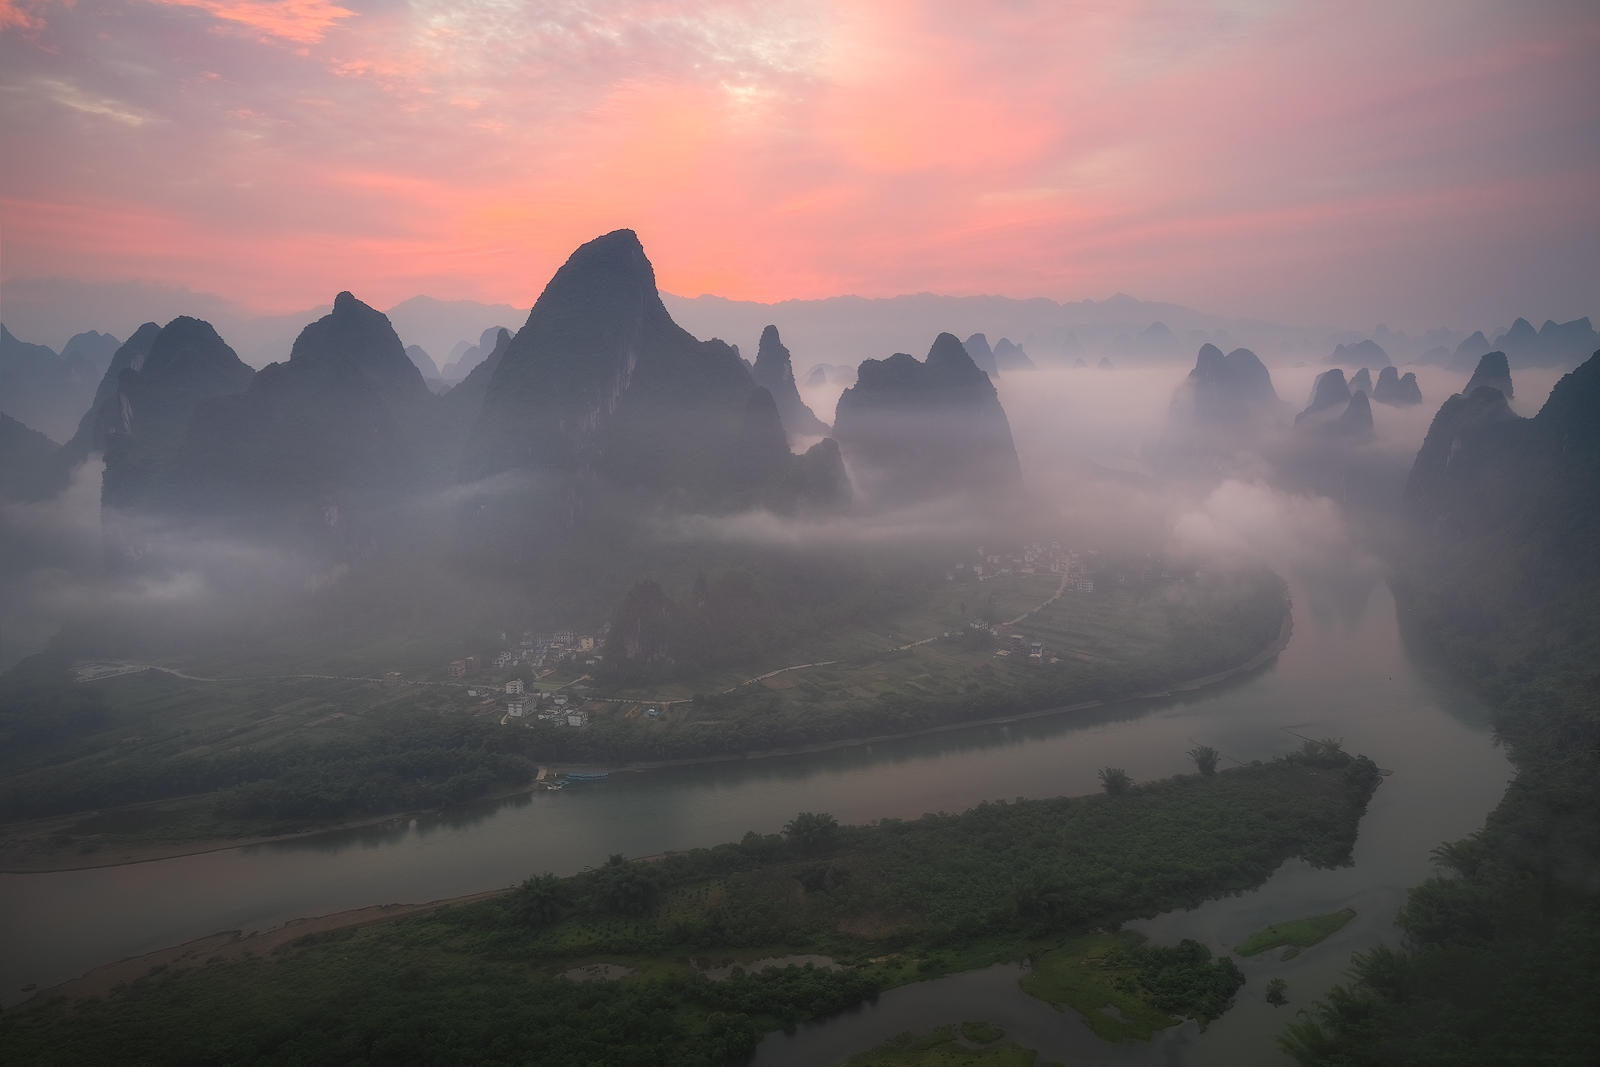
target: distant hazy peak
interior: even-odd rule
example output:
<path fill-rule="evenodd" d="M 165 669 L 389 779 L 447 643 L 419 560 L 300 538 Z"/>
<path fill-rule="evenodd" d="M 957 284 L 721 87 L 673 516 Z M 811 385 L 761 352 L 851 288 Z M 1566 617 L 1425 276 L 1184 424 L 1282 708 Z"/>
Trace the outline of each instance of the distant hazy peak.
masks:
<path fill-rule="evenodd" d="M 970 356 L 978 367 L 994 378 L 999 376 L 1000 371 L 992 349 L 984 333 L 975 333 L 964 342 L 964 346 Z"/>

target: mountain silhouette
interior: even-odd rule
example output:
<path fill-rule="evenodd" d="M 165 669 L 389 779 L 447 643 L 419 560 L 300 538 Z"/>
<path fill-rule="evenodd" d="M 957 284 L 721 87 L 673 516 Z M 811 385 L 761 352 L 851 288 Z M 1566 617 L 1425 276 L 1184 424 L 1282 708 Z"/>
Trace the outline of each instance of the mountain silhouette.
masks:
<path fill-rule="evenodd" d="M 976 365 L 993 379 L 998 379 L 1000 372 L 994 352 L 984 333 L 975 333 L 962 344 Z"/>
<path fill-rule="evenodd" d="M 398 493 L 422 484 L 436 427 L 438 399 L 430 392 L 386 316 L 346 292 L 339 293 L 329 314 L 306 326 L 294 342 L 289 360 L 262 368 L 242 394 L 208 402 L 197 409 L 177 468 L 185 503 L 203 510 L 240 514 L 265 513 L 291 525 L 336 527 L 341 510 L 381 507 Z"/>
<path fill-rule="evenodd" d="M 789 438 L 812 437 L 828 434 L 830 428 L 816 416 L 800 397 L 796 383 L 789 351 L 782 343 L 776 326 L 768 325 L 763 331 L 759 341 L 757 359 L 751 367 L 751 374 L 756 384 L 767 389 L 775 403 Z"/>
<path fill-rule="evenodd" d="M 1485 354 L 1480 360 L 1466 386 L 1462 391 L 1462 395 L 1470 395 L 1481 385 L 1499 390 L 1508 401 L 1515 398 L 1507 355 L 1499 350 Z"/>
<path fill-rule="evenodd" d="M 1036 366 L 1023 349 L 1006 338 L 1002 338 L 993 348 L 993 360 L 1002 373 L 1035 369 Z"/>
<path fill-rule="evenodd" d="M 1395 406 L 1409 406 L 1420 404 L 1423 398 L 1414 372 L 1408 372 L 1402 377 L 1393 366 L 1382 369 L 1371 395 L 1373 401 Z"/>
<path fill-rule="evenodd" d="M 1372 340 L 1365 340 L 1349 345 L 1339 344 L 1324 363 L 1342 366 L 1376 366 L 1380 368 L 1393 365 L 1389 355 L 1382 347 Z"/>
<path fill-rule="evenodd" d="M 123 421 L 120 398 L 120 378 L 123 370 L 140 370 L 162 328 L 153 322 L 146 322 L 114 352 L 105 370 L 89 409 L 83 416 L 74 435 L 63 448 L 63 461 L 72 466 L 82 462 L 91 452 L 104 451 L 108 432 Z"/>
<path fill-rule="evenodd" d="M 905 504 L 952 494 L 1003 495 L 1020 490 L 1021 472 L 1009 425 L 992 383 L 954 336 L 943 332 L 934 342 L 924 362 L 902 352 L 883 360 L 866 360 L 860 365 L 857 383 L 840 396 L 834 431 L 846 462 L 876 504 Z"/>
<path fill-rule="evenodd" d="M 1317 375 L 1314 381 L 1311 395 L 1306 408 L 1294 418 L 1297 425 L 1319 412 L 1335 407 L 1347 406 L 1352 395 L 1341 368 L 1335 368 Z"/>
<path fill-rule="evenodd" d="M 98 411 L 92 431 L 105 453 L 102 502 L 111 507 L 128 508 L 169 504 L 182 497 L 185 489 L 181 474 L 187 435 L 201 406 L 207 401 L 231 397 L 249 388 L 257 373 L 243 363 L 208 322 L 181 315 L 158 330 L 143 355 L 125 345 L 117 355 L 128 363 L 117 372 L 116 394 Z"/>

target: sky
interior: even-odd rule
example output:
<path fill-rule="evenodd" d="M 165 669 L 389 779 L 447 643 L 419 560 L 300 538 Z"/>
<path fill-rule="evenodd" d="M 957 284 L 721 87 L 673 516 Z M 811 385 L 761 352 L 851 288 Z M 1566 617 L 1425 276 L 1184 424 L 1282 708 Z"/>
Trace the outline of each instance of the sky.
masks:
<path fill-rule="evenodd" d="M 316 306 L 344 288 L 381 307 L 420 293 L 527 306 L 576 245 L 620 226 L 638 230 L 666 291 L 753 300 L 933 292 L 1079 300 L 1124 292 L 1234 316 L 1358 326 L 1504 325 L 1517 316 L 1565 321 L 1600 309 L 1600 5 L 1542 0 L 1056 0 L 1050 3 L 601 0 L 0 0 L 0 277 L 152 282 L 218 294 L 263 314 Z"/>

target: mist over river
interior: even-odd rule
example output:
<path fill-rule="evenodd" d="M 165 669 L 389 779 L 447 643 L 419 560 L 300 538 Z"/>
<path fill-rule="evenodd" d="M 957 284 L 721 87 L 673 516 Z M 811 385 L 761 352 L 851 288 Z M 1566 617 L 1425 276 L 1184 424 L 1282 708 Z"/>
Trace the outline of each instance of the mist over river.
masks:
<path fill-rule="evenodd" d="M 1166 943 L 1191 936 L 1221 952 L 1267 922 L 1355 907 L 1358 917 L 1330 939 L 1285 963 L 1270 952 L 1240 962 L 1249 980 L 1233 1009 L 1201 1036 L 1190 1022 L 1150 1042 L 1109 1045 L 1093 1037 L 1073 1013 L 1058 1013 L 1015 990 L 1015 968 L 969 973 L 888 992 L 875 1005 L 769 1037 L 754 1059 L 761 1066 L 835 1063 L 899 1031 L 948 1023 L 950 997 L 1037 1044 L 1044 1058 L 1071 1062 L 1284 1063 L 1270 1040 L 1286 1020 L 1341 978 L 1351 952 L 1399 939 L 1391 923 L 1408 887 L 1428 876 L 1430 849 L 1476 830 L 1502 793 L 1512 769 L 1493 741 L 1484 706 L 1402 645 L 1393 598 L 1371 577 L 1323 573 L 1313 582 L 1291 575 L 1295 633 L 1283 654 L 1252 676 L 1202 693 L 807 755 L 617 775 L 608 781 L 458 809 L 434 816 L 285 842 L 107 868 L 0 877 L 0 987 L 7 1005 L 23 1000 L 22 984 L 49 986 L 102 964 L 220 931 L 269 929 L 288 920 L 378 904 L 422 902 L 508 886 L 536 873 L 570 874 L 616 853 L 639 856 L 736 840 L 748 830 L 775 832 L 798 811 L 827 811 L 844 823 L 966 809 L 984 800 L 1094 792 L 1100 767 L 1122 766 L 1138 781 L 1194 771 L 1185 752 L 1196 744 L 1213 744 L 1230 760 L 1271 759 L 1311 738 L 1335 737 L 1393 772 L 1374 795 L 1349 868 L 1320 872 L 1293 860 L 1257 891 L 1131 925 Z M 1268 978 L 1286 978 L 1292 1005 L 1275 1010 L 1261 999 Z"/>

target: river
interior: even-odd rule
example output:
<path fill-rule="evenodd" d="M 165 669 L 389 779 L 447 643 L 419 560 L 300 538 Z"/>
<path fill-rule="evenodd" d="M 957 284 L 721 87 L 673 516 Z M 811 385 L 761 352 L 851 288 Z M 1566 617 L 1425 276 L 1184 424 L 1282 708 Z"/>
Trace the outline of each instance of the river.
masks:
<path fill-rule="evenodd" d="M 755 1057 L 757 1067 L 835 1063 L 895 1033 L 950 1022 L 954 1003 L 1038 1042 L 1045 1058 L 1071 1063 L 1287 1063 L 1270 1040 L 1286 1020 L 1341 977 L 1351 952 L 1397 939 L 1392 923 L 1406 888 L 1429 875 L 1429 849 L 1477 829 L 1504 789 L 1511 768 L 1492 741 L 1484 707 L 1402 647 L 1393 599 L 1381 582 L 1329 575 L 1315 584 L 1293 579 L 1295 635 L 1278 659 L 1246 678 L 1201 693 L 793 757 L 658 770 L 391 824 L 185 857 L 82 871 L 0 875 L 0 985 L 6 1005 L 23 999 L 22 984 L 52 985 L 105 963 L 227 929 L 264 930 L 290 919 L 385 903 L 422 902 L 506 886 L 539 872 L 572 873 L 616 853 L 638 856 L 735 840 L 751 829 L 774 833 L 799 810 L 828 811 L 846 823 L 966 809 L 984 800 L 1093 792 L 1102 766 L 1122 766 L 1138 781 L 1193 771 L 1185 751 L 1208 743 L 1238 761 L 1274 758 L 1309 737 L 1338 737 L 1392 771 L 1369 805 L 1351 867 L 1321 872 L 1291 861 L 1258 890 L 1132 925 L 1165 942 L 1192 936 L 1221 952 L 1267 922 L 1354 907 L 1358 917 L 1326 942 L 1283 964 L 1270 952 L 1241 963 L 1249 979 L 1235 1009 L 1201 1035 L 1191 1022 L 1149 1042 L 1112 1046 L 1094 1039 L 1079 1020 L 1018 993 L 1012 966 L 891 990 L 874 1005 L 767 1039 Z M 1274 1010 L 1260 998 L 1268 977 L 1286 978 L 1292 1006 Z"/>

